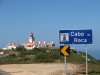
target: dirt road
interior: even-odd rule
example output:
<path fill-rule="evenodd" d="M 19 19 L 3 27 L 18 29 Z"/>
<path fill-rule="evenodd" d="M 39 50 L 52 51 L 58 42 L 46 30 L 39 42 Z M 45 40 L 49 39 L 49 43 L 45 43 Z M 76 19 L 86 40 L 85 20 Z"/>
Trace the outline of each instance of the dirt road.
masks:
<path fill-rule="evenodd" d="M 39 64 L 14 64 L 4 65 L 0 65 L 0 69 L 4 71 L 9 73 L 11 75 L 64 75 L 64 63 L 43 63 Z M 67 71 L 68 75 L 79 75 L 76 73 L 80 71 L 83 69 L 79 66 L 81 65 L 79 65 L 68 63 L 67 66 Z"/>

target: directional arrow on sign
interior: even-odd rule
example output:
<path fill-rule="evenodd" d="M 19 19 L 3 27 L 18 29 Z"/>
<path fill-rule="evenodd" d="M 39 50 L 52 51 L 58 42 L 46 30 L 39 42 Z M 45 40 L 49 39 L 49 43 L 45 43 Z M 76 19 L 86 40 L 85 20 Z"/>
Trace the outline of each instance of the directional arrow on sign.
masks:
<path fill-rule="evenodd" d="M 69 56 L 70 54 L 70 46 L 60 46 L 61 54 L 65 56 Z"/>
<path fill-rule="evenodd" d="M 69 46 L 64 46 L 61 50 L 61 51 L 65 56 L 69 55 L 66 51 L 68 47 Z"/>

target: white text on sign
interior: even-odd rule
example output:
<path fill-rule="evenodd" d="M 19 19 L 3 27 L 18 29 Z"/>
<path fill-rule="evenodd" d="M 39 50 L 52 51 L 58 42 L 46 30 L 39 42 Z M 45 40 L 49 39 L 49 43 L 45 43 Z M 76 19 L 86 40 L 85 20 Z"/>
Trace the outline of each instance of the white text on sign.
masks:
<path fill-rule="evenodd" d="M 76 32 L 72 32 L 71 31 L 70 36 L 82 36 L 86 35 L 82 32 L 80 32 L 82 33 L 78 32 L 74 33 Z M 74 38 L 74 42 L 87 42 L 87 39 L 82 39 Z"/>

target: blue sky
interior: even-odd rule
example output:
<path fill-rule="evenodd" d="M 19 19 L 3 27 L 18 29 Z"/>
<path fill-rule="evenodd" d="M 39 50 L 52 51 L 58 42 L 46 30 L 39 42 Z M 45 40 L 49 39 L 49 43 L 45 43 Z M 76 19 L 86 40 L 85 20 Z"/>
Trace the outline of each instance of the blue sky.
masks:
<path fill-rule="evenodd" d="M 99 48 L 100 50 L 99 41 L 100 43 L 99 37 L 100 39 L 99 31 L 100 33 L 100 0 L 0 0 L 0 47 L 4 47 L 7 43 L 12 42 L 17 43 L 18 39 L 21 45 L 23 43 L 27 41 L 28 41 L 30 31 L 31 32 L 33 32 L 35 37 L 36 37 L 36 41 L 54 41 L 56 45 L 59 45 L 59 30 L 64 29 L 64 30 L 71 29 L 92 29 L 93 31 L 93 44 L 88 46 L 88 47 L 91 51 L 89 52 L 96 53 L 100 53 Z M 80 48 L 84 49 L 85 48 L 84 45 L 75 45 L 76 48 Z"/>

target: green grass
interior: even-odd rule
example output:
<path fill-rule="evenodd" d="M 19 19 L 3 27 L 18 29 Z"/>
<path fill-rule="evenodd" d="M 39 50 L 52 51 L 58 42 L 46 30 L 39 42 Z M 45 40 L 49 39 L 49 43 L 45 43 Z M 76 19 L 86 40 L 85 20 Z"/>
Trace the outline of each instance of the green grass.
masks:
<path fill-rule="evenodd" d="M 94 63 L 89 63 L 88 66 L 89 74 L 94 75 L 98 75 L 96 74 L 100 75 L 100 63 L 92 64 Z"/>
<path fill-rule="evenodd" d="M 40 48 L 41 49 L 36 48 L 32 50 L 28 51 L 22 48 L 17 48 L 19 49 L 15 51 L 18 51 L 18 54 L 14 55 L 15 54 L 11 55 L 6 56 L 8 55 L 0 55 L 0 64 L 19 64 L 28 63 L 26 64 L 33 63 L 42 63 L 40 62 L 44 63 L 57 62 L 64 62 L 64 56 L 61 56 L 60 53 L 60 49 L 54 49 Z M 86 57 L 84 56 L 86 56 L 84 52 L 78 52 L 74 50 L 71 50 L 70 52 L 70 56 L 67 56 L 67 63 L 70 63 L 83 64 L 84 69 L 85 67 Z M 89 75 L 100 75 L 100 60 L 97 60 L 90 55 L 88 55 L 88 60 L 89 58 L 88 65 L 88 71 Z M 49 52 L 47 52 L 47 50 L 52 50 Z M 85 73 L 85 69 L 83 73 L 84 75 Z"/>
<path fill-rule="evenodd" d="M 0 57 L 6 57 L 8 55 L 4 54 L 0 54 Z"/>

